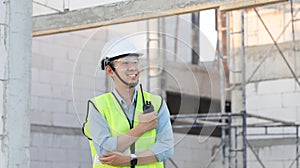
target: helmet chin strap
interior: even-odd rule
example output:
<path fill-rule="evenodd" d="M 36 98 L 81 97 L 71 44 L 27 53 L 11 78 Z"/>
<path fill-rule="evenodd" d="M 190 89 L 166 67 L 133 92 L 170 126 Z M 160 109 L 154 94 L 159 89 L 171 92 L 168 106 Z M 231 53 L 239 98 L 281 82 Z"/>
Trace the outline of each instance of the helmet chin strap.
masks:
<path fill-rule="evenodd" d="M 136 86 L 137 86 L 138 82 L 139 84 L 139 80 L 135 83 L 131 83 L 131 84 L 126 82 L 121 78 L 116 70 L 114 70 L 114 71 L 116 75 L 122 83 L 126 85 L 130 88 L 132 88 Z"/>

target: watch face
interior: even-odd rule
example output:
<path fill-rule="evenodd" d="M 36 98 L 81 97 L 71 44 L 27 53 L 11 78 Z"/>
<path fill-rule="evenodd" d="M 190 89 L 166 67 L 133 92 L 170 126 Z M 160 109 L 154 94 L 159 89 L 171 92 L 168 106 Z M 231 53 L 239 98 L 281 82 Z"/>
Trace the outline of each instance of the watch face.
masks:
<path fill-rule="evenodd" d="M 138 158 L 134 157 L 132 158 L 131 159 L 131 166 L 135 166 L 137 163 L 137 159 Z"/>

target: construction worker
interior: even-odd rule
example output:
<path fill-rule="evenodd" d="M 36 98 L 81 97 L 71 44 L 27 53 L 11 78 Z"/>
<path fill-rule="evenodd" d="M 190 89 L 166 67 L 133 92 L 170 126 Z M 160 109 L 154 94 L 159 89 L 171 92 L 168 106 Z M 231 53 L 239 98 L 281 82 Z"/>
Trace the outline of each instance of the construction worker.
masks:
<path fill-rule="evenodd" d="M 107 74 L 113 79 L 114 87 L 113 91 L 93 98 L 88 101 L 88 112 L 85 124 L 83 126 L 83 132 L 88 137 L 92 154 L 93 162 L 93 168 L 112 167 L 134 167 L 157 168 L 163 168 L 163 161 L 173 155 L 173 134 L 170 119 L 170 114 L 165 102 L 161 97 L 145 92 L 140 91 L 136 87 L 139 82 L 139 57 L 143 55 L 138 52 L 134 45 L 128 39 L 116 39 L 105 44 L 102 53 L 101 69 L 106 71 Z"/>

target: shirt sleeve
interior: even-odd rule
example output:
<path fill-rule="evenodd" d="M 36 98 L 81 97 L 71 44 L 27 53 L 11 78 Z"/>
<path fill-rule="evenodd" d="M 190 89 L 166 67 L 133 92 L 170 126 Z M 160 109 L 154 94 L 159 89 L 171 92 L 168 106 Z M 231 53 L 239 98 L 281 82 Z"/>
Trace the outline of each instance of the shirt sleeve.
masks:
<path fill-rule="evenodd" d="M 103 152 L 109 152 L 116 151 L 117 149 L 117 137 L 113 137 L 111 136 L 109 127 L 105 119 L 101 114 L 94 106 L 92 103 L 89 103 L 89 113 L 90 131 L 91 135 L 95 149 L 98 155 L 98 156 L 103 157 Z"/>
<path fill-rule="evenodd" d="M 174 151 L 173 147 L 174 147 L 173 143 L 174 143 L 173 137 L 173 133 L 171 124 L 170 119 L 170 114 L 167 106 L 164 100 L 163 103 L 158 115 L 158 125 L 156 129 L 156 143 L 149 148 L 155 155 L 159 161 L 163 161 L 172 156 Z"/>

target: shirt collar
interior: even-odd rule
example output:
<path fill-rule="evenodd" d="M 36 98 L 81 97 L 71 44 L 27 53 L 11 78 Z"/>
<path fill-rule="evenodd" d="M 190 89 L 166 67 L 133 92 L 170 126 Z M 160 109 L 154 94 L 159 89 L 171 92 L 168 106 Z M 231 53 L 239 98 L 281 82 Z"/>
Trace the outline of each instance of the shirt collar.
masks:
<path fill-rule="evenodd" d="M 116 97 L 119 102 L 123 105 L 126 105 L 127 106 L 125 101 L 118 92 L 115 88 L 114 88 L 112 92 Z M 131 104 L 136 101 L 137 90 L 135 88 L 134 92 L 133 99 L 131 102 Z"/>

